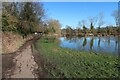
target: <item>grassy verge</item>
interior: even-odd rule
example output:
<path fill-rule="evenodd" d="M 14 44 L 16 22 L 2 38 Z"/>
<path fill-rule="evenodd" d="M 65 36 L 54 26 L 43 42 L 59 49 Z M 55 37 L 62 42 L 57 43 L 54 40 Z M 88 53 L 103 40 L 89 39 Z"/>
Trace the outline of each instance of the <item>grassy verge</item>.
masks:
<path fill-rule="evenodd" d="M 47 63 L 51 63 L 52 66 L 51 66 L 48 64 L 47 64 L 44 66 L 45 68 L 49 73 L 52 77 L 64 77 L 69 78 L 73 77 L 82 78 L 109 78 L 118 77 L 118 57 L 110 55 L 104 54 L 97 54 L 93 53 L 81 52 L 69 49 L 59 47 L 56 43 L 45 43 L 43 39 L 39 40 L 38 40 L 34 45 L 37 50 L 42 54 L 46 62 Z"/>

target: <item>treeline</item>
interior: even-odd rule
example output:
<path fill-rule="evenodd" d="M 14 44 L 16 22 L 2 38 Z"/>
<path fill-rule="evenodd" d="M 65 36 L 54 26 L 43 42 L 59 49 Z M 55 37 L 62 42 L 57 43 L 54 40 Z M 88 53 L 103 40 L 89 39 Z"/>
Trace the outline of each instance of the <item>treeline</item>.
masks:
<path fill-rule="evenodd" d="M 72 30 L 71 26 L 67 26 L 66 28 L 62 29 L 61 34 L 64 36 L 92 36 L 90 35 L 94 36 L 92 35 L 96 36 L 101 35 L 101 36 L 114 35 L 115 36 L 116 35 L 120 35 L 120 27 L 115 27 L 111 26 L 103 27 L 99 28 L 101 27 L 96 28 L 96 29 L 92 27 L 92 24 L 90 29 L 86 28 L 88 27 L 83 26 L 82 30 L 81 28 L 73 29 Z"/>
<path fill-rule="evenodd" d="M 44 26 L 44 22 L 43 21 L 45 14 L 45 12 L 43 8 L 43 4 L 42 3 L 32 2 L 20 2 L 22 3 L 18 2 L 3 2 L 2 5 L 2 30 L 3 32 L 8 31 L 16 32 L 23 36 L 24 37 L 35 32 L 36 31 L 42 31 L 42 27 Z"/>
<path fill-rule="evenodd" d="M 59 20 L 53 19 L 49 19 L 45 20 L 45 11 L 43 7 L 43 4 L 39 2 L 3 2 L 2 5 L 2 30 L 3 32 L 8 31 L 16 32 L 23 36 L 24 37 L 30 34 L 37 32 L 43 32 L 44 34 L 51 35 L 61 35 L 61 34 L 64 35 L 74 35 L 78 36 L 93 35 L 99 35 L 97 34 L 104 35 L 115 35 L 119 34 L 120 30 L 119 23 L 118 19 L 119 21 L 118 11 L 114 11 L 112 14 L 112 15 L 114 18 L 116 23 L 116 27 L 110 26 L 104 27 L 106 28 L 100 27 L 103 26 L 105 24 L 104 19 L 103 13 L 101 13 L 97 16 L 99 17 L 88 17 L 89 25 L 89 29 L 86 24 L 87 21 L 83 20 L 78 23 L 78 27 L 76 29 L 72 29 L 72 26 L 66 26 L 66 28 L 64 29 L 62 29 L 62 33 L 61 31 L 61 22 L 60 24 Z M 98 28 L 95 28 L 95 24 L 97 23 L 98 24 Z"/>
<path fill-rule="evenodd" d="M 109 24 L 111 26 L 104 26 L 105 24 L 104 16 L 103 12 L 101 12 L 96 16 L 92 16 L 94 17 L 89 16 L 87 20 L 82 20 L 78 22 L 78 26 L 76 27 L 73 28 L 75 29 L 71 28 L 74 26 L 70 26 L 66 25 L 67 26 L 63 29 L 61 29 L 61 34 L 64 36 L 87 36 L 92 35 L 96 36 L 101 35 L 101 36 L 114 35 L 120 35 L 120 17 L 118 13 L 118 10 L 114 10 L 111 14 L 111 15 L 114 19 L 115 23 L 115 26 L 113 26 Z M 60 26 L 56 26 L 53 28 L 52 29 L 52 31 L 57 32 L 58 32 L 58 31 L 60 28 L 54 30 L 54 29 L 55 27 L 59 27 Z M 58 22 L 60 21 L 56 21 Z M 59 24 L 61 23 L 57 23 Z M 51 25 L 53 26 L 55 25 Z M 47 32 L 49 32 L 48 30 Z"/>
<path fill-rule="evenodd" d="M 118 14 L 118 12 L 116 9 L 111 15 L 114 19 L 115 20 L 115 24 L 117 25 L 113 26 L 104 26 L 105 22 L 104 20 L 104 16 L 102 12 L 100 12 L 98 16 L 92 17 L 88 17 L 87 22 L 86 20 L 82 20 L 78 22 L 78 25 L 75 29 L 75 26 L 73 30 L 72 27 L 73 26 L 68 26 L 67 24 L 66 28 L 62 29 L 61 35 L 62 34 L 64 36 L 83 36 L 96 35 L 94 36 L 101 35 L 103 36 L 108 35 L 120 35 L 120 26 L 119 22 L 120 18 Z M 97 27 L 96 25 L 97 23 Z M 103 26 L 105 27 L 102 27 Z"/>

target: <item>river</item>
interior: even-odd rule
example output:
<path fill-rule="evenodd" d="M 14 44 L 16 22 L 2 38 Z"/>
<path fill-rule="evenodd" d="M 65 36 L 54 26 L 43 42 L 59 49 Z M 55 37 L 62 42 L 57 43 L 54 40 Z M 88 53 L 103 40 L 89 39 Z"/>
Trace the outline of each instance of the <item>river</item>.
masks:
<path fill-rule="evenodd" d="M 117 55 L 118 53 L 118 37 L 111 36 L 101 37 L 94 37 L 90 36 L 92 37 L 79 37 L 81 38 L 77 37 L 68 37 L 70 38 L 65 37 L 61 37 L 59 38 L 60 42 L 60 46 L 64 48 L 68 48 L 81 51 L 93 52 L 100 53 L 105 53 Z"/>

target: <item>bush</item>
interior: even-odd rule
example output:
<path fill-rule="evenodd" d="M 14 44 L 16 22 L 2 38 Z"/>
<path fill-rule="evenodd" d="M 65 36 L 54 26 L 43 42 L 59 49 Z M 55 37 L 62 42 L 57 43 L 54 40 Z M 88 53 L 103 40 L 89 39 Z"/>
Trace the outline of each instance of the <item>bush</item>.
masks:
<path fill-rule="evenodd" d="M 55 40 L 55 36 L 46 36 L 43 38 L 43 42 L 46 43 L 53 43 Z"/>

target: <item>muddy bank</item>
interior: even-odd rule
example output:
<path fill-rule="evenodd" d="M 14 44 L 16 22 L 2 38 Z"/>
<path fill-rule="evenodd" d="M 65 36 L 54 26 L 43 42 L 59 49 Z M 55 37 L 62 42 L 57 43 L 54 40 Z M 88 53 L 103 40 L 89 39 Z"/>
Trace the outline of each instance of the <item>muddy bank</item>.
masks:
<path fill-rule="evenodd" d="M 10 32 L 3 32 L 2 35 L 2 54 L 7 54 L 12 53 L 16 51 L 27 41 L 33 38 L 33 35 L 29 35 L 25 38 L 24 38 L 20 35 L 18 33 Z"/>
<path fill-rule="evenodd" d="M 32 53 L 34 57 L 35 62 L 37 63 L 38 67 L 34 72 L 38 75 L 38 78 L 49 78 L 48 73 L 45 69 L 44 66 L 45 66 L 45 62 L 42 55 L 36 50 L 34 44 L 32 44 Z"/>
<path fill-rule="evenodd" d="M 18 55 L 13 53 L 12 54 L 8 54 L 2 55 L 2 78 L 6 78 L 4 77 L 9 76 L 13 74 L 12 71 L 13 71 L 15 67 L 15 63 L 13 61 L 14 57 Z M 7 75 L 7 73 L 8 73 L 8 74 Z"/>

